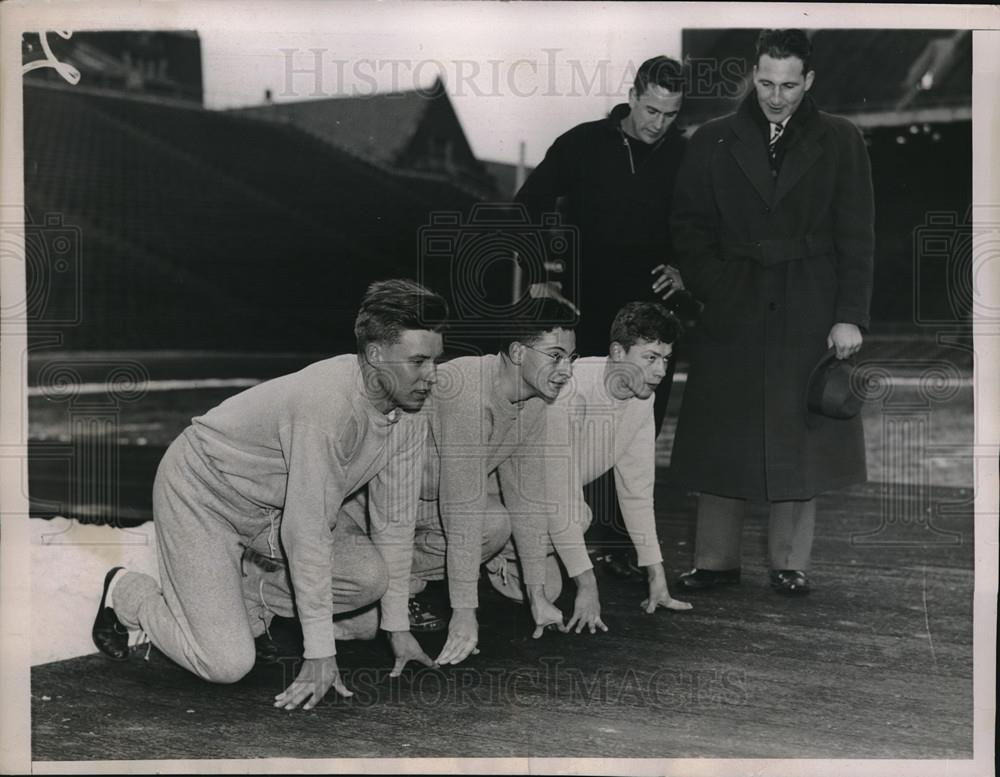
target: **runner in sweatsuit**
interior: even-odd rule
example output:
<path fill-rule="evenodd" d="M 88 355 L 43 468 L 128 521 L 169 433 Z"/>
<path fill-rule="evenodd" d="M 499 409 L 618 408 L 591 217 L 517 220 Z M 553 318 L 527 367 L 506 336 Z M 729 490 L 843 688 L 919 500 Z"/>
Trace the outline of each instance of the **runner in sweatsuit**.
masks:
<path fill-rule="evenodd" d="M 637 553 L 638 565 L 647 571 L 648 593 L 641 606 L 648 614 L 660 607 L 676 610 L 688 610 L 692 605 L 673 599 L 668 590 L 655 523 L 653 492 L 655 477 L 655 428 L 653 407 L 655 390 L 667 373 L 672 343 L 678 333 L 673 318 L 659 303 L 630 302 L 617 313 L 610 330 L 610 356 L 582 358 L 575 365 L 573 378 L 559 396 L 556 406 L 568 412 L 576 477 L 575 492 L 613 469 L 618 501 L 629 537 Z M 550 524 L 550 538 L 566 568 L 580 570 L 589 560 L 582 534 L 589 524 L 589 507 L 583 518 Z M 577 622 L 577 631 L 583 630 L 586 620 Z"/>
<path fill-rule="evenodd" d="M 430 408 L 431 428 L 414 547 L 412 592 L 419 592 L 427 581 L 447 577 L 452 611 L 447 640 L 436 661 L 443 664 L 460 662 L 475 650 L 478 639 L 477 619 L 479 566 L 501 549 L 512 532 L 521 554 L 528 599 L 536 625 L 536 638 L 548 624 L 565 631 L 561 612 L 550 603 L 556 593 L 545 591 L 548 512 L 561 510 L 568 498 L 569 462 L 564 450 L 555 450 L 561 461 L 547 461 L 552 452 L 547 429 L 548 407 L 572 373 L 575 339 L 571 326 L 559 322 L 567 313 L 555 300 L 543 299 L 523 319 L 506 322 L 509 343 L 501 354 L 453 359 L 440 368 L 440 387 Z"/>
<path fill-rule="evenodd" d="M 275 700 L 275 706 L 312 708 L 332 685 L 343 695 L 349 695 L 339 676 L 334 638 L 372 638 L 374 614 L 355 612 L 381 599 L 382 628 L 388 632 L 396 657 L 396 674 L 410 658 L 431 663 L 408 631 L 407 602 L 413 531 L 427 429 L 426 416 L 419 412 L 435 381 L 447 306 L 439 296 L 410 281 L 395 280 L 372 284 L 363 300 L 355 328 L 360 353 L 334 357 L 236 394 L 194 421 L 166 452 L 154 484 L 154 513 L 160 581 L 142 574 L 112 570 L 105 580 L 105 598 L 94 625 L 94 642 L 105 653 L 121 661 L 128 657 L 127 630 L 142 629 L 164 654 L 206 680 L 228 684 L 243 678 L 255 662 L 254 638 L 263 633 L 274 614 L 300 618 L 306 659 L 295 681 Z M 345 500 L 367 485 L 367 499 Z"/>
<path fill-rule="evenodd" d="M 659 303 L 631 302 L 618 311 L 611 328 L 610 357 L 586 357 L 575 361 L 573 375 L 548 412 L 548 456 L 544 465 L 550 470 L 567 456 L 571 459 L 568 494 L 564 496 L 564 509 L 549 511 L 546 547 L 548 554 L 557 554 L 577 587 L 574 611 L 566 629 L 608 630 L 600 617 L 600 596 L 583 536 L 591 521 L 591 512 L 583 498 L 582 488 L 612 471 L 619 504 L 630 539 L 637 553 L 639 566 L 646 569 L 648 594 L 641 604 L 648 614 L 660 607 L 676 610 L 690 609 L 692 605 L 674 599 L 669 595 L 655 524 L 653 493 L 655 477 L 655 427 L 652 396 L 666 373 L 672 343 L 677 333 L 675 319 Z M 521 548 L 508 544 L 488 567 L 494 587 L 509 598 L 519 599 L 521 587 L 515 560 L 525 561 Z M 562 480 L 564 470 L 546 473 Z"/>

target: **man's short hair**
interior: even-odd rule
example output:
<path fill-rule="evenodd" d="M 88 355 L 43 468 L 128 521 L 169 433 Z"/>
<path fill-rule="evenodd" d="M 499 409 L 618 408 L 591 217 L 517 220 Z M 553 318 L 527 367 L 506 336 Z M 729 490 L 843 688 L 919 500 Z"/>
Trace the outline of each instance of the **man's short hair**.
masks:
<path fill-rule="evenodd" d="M 766 54 L 774 59 L 783 59 L 793 56 L 799 58 L 803 64 L 803 75 L 809 72 L 812 49 L 812 44 L 804 31 L 800 29 L 766 29 L 761 31 L 756 44 L 756 55 L 755 64 L 759 64 L 761 57 Z"/>
<path fill-rule="evenodd" d="M 680 333 L 680 322 L 662 304 L 654 302 L 637 302 L 629 302 L 619 310 L 612 323 L 610 333 L 610 342 L 619 342 L 627 351 L 640 340 L 652 342 L 658 341 L 668 344 L 674 344 Z"/>
<path fill-rule="evenodd" d="M 448 313 L 447 302 L 439 295 L 410 279 L 391 279 L 372 283 L 368 288 L 362 300 L 355 322 L 354 331 L 359 352 L 372 342 L 391 344 L 398 342 L 404 330 L 420 330 L 441 331 L 447 323 Z"/>
<path fill-rule="evenodd" d="M 545 333 L 559 329 L 570 331 L 574 330 L 577 324 L 577 317 L 569 307 L 553 297 L 541 297 L 527 300 L 515 315 L 497 322 L 501 348 L 506 351 L 513 342 L 519 342 L 530 345 L 540 339 Z"/>
<path fill-rule="evenodd" d="M 636 74 L 633 85 L 636 97 L 641 97 L 645 92 L 650 84 L 656 84 L 670 92 L 676 93 L 685 91 L 685 74 L 683 66 L 676 60 L 660 55 L 647 60 L 641 64 Z"/>

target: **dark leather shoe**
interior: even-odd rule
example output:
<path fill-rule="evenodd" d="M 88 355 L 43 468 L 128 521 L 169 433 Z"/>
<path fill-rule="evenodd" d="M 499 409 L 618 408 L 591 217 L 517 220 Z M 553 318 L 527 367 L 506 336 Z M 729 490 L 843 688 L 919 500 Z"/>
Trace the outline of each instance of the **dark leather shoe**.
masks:
<path fill-rule="evenodd" d="M 255 644 L 256 662 L 264 664 L 270 664 L 277 663 L 280 653 L 280 649 L 273 639 L 266 633 L 255 638 Z"/>
<path fill-rule="evenodd" d="M 620 579 L 632 582 L 644 582 L 648 579 L 646 572 L 637 565 L 624 553 L 608 553 L 596 555 L 592 559 L 596 570 Z"/>
<path fill-rule="evenodd" d="M 108 572 L 105 578 L 102 597 L 92 630 L 92 640 L 101 653 L 115 661 L 124 661 L 128 659 L 130 654 L 128 629 L 122 624 L 111 607 L 105 606 L 108 590 L 113 577 L 117 572 L 124 568 L 119 566 L 112 569 Z"/>
<path fill-rule="evenodd" d="M 435 632 L 445 630 L 448 625 L 444 617 L 435 612 L 425 603 L 412 597 L 409 601 L 409 623 L 411 632 L 418 633 Z"/>
<path fill-rule="evenodd" d="M 722 585 L 734 585 L 740 583 L 741 569 L 737 568 L 722 570 L 712 570 L 695 568 L 688 572 L 681 574 L 678 579 L 678 586 L 686 591 L 706 590 Z"/>
<path fill-rule="evenodd" d="M 771 586 L 776 592 L 786 595 L 798 596 L 810 593 L 810 586 L 806 572 L 799 570 L 770 570 L 769 574 Z"/>

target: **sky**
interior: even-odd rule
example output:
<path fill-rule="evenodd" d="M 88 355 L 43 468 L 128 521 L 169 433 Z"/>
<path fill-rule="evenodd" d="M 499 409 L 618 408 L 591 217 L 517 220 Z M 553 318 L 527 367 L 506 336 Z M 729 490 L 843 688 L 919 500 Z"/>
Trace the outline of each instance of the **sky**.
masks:
<path fill-rule="evenodd" d="M 976 13 L 960 6 L 709 3 L 557 2 L 470 2 L 377 0 L 244 0 L 240 2 L 177 0 L 104 0 L 100 3 L 36 3 L 22 12 L 33 17 L 31 29 L 184 29 L 197 31 L 201 39 L 206 106 L 214 109 L 260 104 L 269 88 L 275 102 L 342 95 L 429 88 L 440 73 L 475 154 L 480 158 L 515 162 L 523 140 L 528 165 L 537 164 L 555 137 L 579 123 L 603 117 L 613 105 L 626 100 L 636 66 L 655 54 L 680 57 L 683 28 L 840 27 L 951 27 Z"/>
<path fill-rule="evenodd" d="M 762 4 L 548 2 L 342 1 L 297 0 L 278 4 L 271 2 L 182 4 L 183 12 L 169 14 L 169 27 L 185 21 L 201 35 L 206 106 L 214 109 L 260 104 L 269 88 L 275 102 L 399 90 L 428 89 L 440 73 L 475 154 L 480 158 L 517 162 L 519 143 L 524 141 L 527 164 L 537 165 L 554 138 L 577 124 L 605 116 L 613 105 L 626 101 L 635 70 L 644 59 L 661 54 L 680 58 L 682 30 L 687 27 L 862 27 L 871 26 L 950 27 L 962 21 L 962 7 Z M 147 14 L 158 9 L 156 3 L 146 3 Z"/>
<path fill-rule="evenodd" d="M 671 18 L 671 9 L 662 6 L 487 3 L 474 6 L 432 3 L 416 5 L 346 3 L 313 6 L 314 13 L 287 19 L 283 30 L 205 26 L 201 28 L 206 106 L 214 109 L 259 104 L 269 88 L 275 102 L 354 94 L 429 88 L 440 73 L 475 154 L 480 158 L 517 162 L 519 142 L 524 140 L 527 164 L 537 164 L 554 138 L 577 123 L 603 117 L 616 103 L 625 102 L 637 64 L 656 54 L 680 55 L 681 29 Z"/>

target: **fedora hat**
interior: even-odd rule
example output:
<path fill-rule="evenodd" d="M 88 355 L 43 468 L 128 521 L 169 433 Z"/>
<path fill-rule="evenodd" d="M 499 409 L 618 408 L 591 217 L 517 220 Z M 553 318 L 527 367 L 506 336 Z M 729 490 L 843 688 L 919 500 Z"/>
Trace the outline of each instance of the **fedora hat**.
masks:
<path fill-rule="evenodd" d="M 810 415 L 818 415 L 841 420 L 853 418 L 861 411 L 862 399 L 852 386 L 853 361 L 836 359 L 836 351 L 831 347 L 822 357 L 812 370 L 807 384 L 806 403 Z"/>

